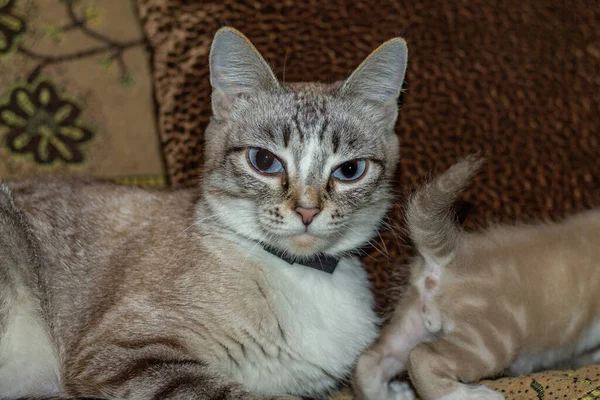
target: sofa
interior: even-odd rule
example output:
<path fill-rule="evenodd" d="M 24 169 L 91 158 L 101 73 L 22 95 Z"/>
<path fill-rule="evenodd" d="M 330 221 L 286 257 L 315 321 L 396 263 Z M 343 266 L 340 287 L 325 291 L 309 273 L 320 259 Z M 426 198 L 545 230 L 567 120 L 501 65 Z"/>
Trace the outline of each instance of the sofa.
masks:
<path fill-rule="evenodd" d="M 406 283 L 406 264 L 412 253 L 403 228 L 403 200 L 427 176 L 441 172 L 461 157 L 476 152 L 487 158 L 483 170 L 462 197 L 458 210 L 466 229 L 477 229 L 492 223 L 559 219 L 572 213 L 600 205 L 600 7 L 595 0 L 410 1 L 384 0 L 378 2 L 354 1 L 229 0 L 213 1 L 165 0 L 10 0 L 0 3 L 0 119 L 0 178 L 16 179 L 38 174 L 94 176 L 130 185 L 179 188 L 197 185 L 203 159 L 203 131 L 211 115 L 207 57 L 213 33 L 221 26 L 230 24 L 246 34 L 271 64 L 276 74 L 286 81 L 318 80 L 331 82 L 342 79 L 378 44 L 394 36 L 406 37 L 409 47 L 409 65 L 396 129 L 401 141 L 401 160 L 397 175 L 397 201 L 376 241 L 365 249 L 364 266 L 369 271 L 379 310 L 385 317 Z M 519 377 L 488 380 L 483 383 L 504 393 L 508 399 L 600 399 L 600 365 L 573 371 L 551 371 Z M 345 389 L 334 398 L 352 398 L 351 390 Z"/>

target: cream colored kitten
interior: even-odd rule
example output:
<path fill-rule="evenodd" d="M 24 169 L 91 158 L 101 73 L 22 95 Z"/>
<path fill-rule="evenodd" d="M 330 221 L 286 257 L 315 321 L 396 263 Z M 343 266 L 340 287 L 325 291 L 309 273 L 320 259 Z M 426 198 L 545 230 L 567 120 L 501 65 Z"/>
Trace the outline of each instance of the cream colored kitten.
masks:
<path fill-rule="evenodd" d="M 453 202 L 481 164 L 475 158 L 468 158 L 450 168 L 447 172 L 422 188 L 411 199 L 407 214 L 408 227 L 419 254 L 411 266 L 412 273 L 409 287 L 396 309 L 390 324 L 384 329 L 378 342 L 360 358 L 355 374 L 358 398 L 371 400 L 412 399 L 415 395 L 406 383 L 389 382 L 406 369 L 417 392 L 423 399 L 466 400 L 504 399 L 503 395 L 483 386 L 470 385 L 481 379 L 508 372 L 522 374 L 572 361 L 577 365 L 600 362 L 600 210 L 580 213 L 559 223 L 522 226 L 498 226 L 479 233 L 463 233 L 456 225 L 450 210 Z"/>

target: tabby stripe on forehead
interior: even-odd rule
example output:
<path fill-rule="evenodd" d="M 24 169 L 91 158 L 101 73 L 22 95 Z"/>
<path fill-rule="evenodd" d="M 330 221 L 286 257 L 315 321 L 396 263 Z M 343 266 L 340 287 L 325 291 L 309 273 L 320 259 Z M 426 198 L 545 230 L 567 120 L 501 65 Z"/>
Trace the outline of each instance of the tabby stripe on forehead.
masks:
<path fill-rule="evenodd" d="M 295 123 L 299 138 L 300 143 L 303 143 L 304 138 L 304 134 L 301 128 L 300 123 L 298 118 L 299 116 L 299 106 L 296 110 L 296 112 L 293 118 L 294 123 Z"/>
<path fill-rule="evenodd" d="M 340 135 L 339 131 L 335 130 L 332 133 L 331 137 L 333 146 L 333 152 L 336 153 L 339 147 L 340 141 Z"/>
<path fill-rule="evenodd" d="M 275 130 L 271 127 L 265 127 L 263 130 L 263 131 L 268 137 L 271 141 L 274 141 L 276 134 Z"/>
<path fill-rule="evenodd" d="M 319 137 L 321 141 L 322 142 L 329 123 L 329 120 L 327 119 L 326 118 L 322 124 L 322 127 L 320 132 Z M 334 151 L 335 153 L 335 150 Z"/>
<path fill-rule="evenodd" d="M 289 144 L 291 133 L 291 129 L 289 125 L 288 124 L 284 124 L 282 128 L 282 132 L 284 141 L 284 147 L 286 147 L 287 148 Z"/>

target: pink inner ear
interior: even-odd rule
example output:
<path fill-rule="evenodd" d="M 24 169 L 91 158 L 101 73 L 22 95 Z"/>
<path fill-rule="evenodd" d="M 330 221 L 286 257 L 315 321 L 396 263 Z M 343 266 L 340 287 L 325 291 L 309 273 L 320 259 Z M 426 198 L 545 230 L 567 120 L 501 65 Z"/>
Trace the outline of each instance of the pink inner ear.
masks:
<path fill-rule="evenodd" d="M 228 119 L 231 110 L 232 104 L 232 99 L 228 97 L 225 91 L 221 89 L 214 89 L 212 93 L 211 99 L 214 113 L 218 118 L 223 119 Z"/>

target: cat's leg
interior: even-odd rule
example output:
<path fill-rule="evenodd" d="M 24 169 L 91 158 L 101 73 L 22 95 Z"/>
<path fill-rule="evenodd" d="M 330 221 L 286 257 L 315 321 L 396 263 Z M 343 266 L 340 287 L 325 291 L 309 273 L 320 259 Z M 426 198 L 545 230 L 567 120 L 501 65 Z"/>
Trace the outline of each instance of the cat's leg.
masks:
<path fill-rule="evenodd" d="M 600 347 L 591 350 L 577 356 L 572 362 L 569 366 L 571 370 L 572 369 L 578 369 L 587 366 L 591 365 L 600 364 Z"/>
<path fill-rule="evenodd" d="M 497 341 L 493 349 L 482 342 L 481 338 L 474 338 L 471 330 L 470 335 L 453 333 L 431 342 L 421 343 L 412 350 L 409 357 L 408 366 L 409 375 L 419 395 L 425 400 L 501 400 L 505 397 L 500 393 L 481 385 L 469 385 L 468 383 L 476 382 L 485 377 L 489 377 L 499 374 L 509 365 L 510 361 L 507 354 L 499 350 L 503 345 L 498 338 L 485 338 L 492 341 Z"/>
<path fill-rule="evenodd" d="M 91 344 L 84 350 L 79 358 L 69 363 L 65 385 L 70 395 L 118 398 L 126 398 L 130 400 L 161 400 L 165 399 L 180 400 L 207 400 L 211 399 L 232 400 L 270 400 L 283 399 L 292 400 L 297 398 L 283 395 L 273 396 L 265 396 L 248 393 L 242 386 L 210 368 L 207 364 L 188 355 L 185 349 L 177 340 L 169 338 L 157 338 L 150 340 L 145 338 L 138 341 L 110 341 L 97 344 L 98 348 Z"/>
<path fill-rule="evenodd" d="M 0 183 L 0 398 L 14 398 L 25 395 L 50 395 L 60 391 L 60 365 L 42 311 L 40 289 L 37 274 L 39 264 L 35 242 L 25 218 L 15 203 L 10 190 L 6 184 Z"/>
<path fill-rule="evenodd" d="M 412 348 L 422 341 L 430 337 L 423 320 L 420 304 L 420 297 L 416 289 L 411 287 L 400 302 L 391 321 L 383 330 L 377 342 L 359 358 L 355 372 L 354 386 L 357 399 L 376 400 L 409 400 L 414 399 L 414 394 L 408 384 L 397 382 L 390 384 L 391 380 L 406 370 L 406 362 Z"/>

